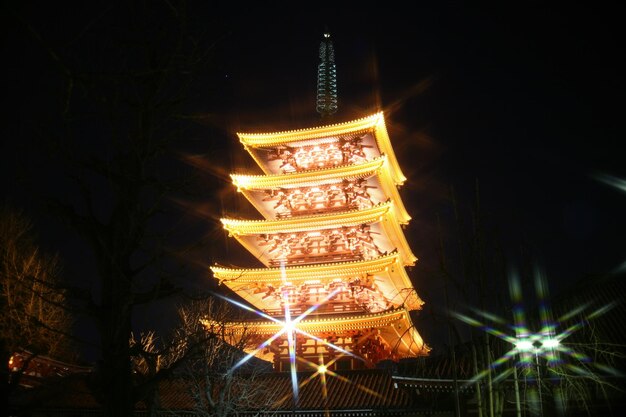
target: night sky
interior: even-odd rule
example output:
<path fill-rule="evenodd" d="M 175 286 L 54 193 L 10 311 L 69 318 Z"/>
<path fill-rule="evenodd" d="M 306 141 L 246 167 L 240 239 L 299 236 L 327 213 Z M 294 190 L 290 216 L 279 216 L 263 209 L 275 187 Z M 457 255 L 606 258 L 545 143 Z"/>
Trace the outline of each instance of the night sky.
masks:
<path fill-rule="evenodd" d="M 477 8 L 456 4 L 397 6 L 387 2 L 376 5 L 335 8 L 326 3 L 270 8 L 230 8 L 191 3 L 190 23 L 216 40 L 212 64 L 197 80 L 187 105 L 192 113 L 208 115 L 206 123 L 193 129 L 199 154 L 217 147 L 228 156 L 210 159 L 217 173 L 255 168 L 236 138 L 235 133 L 308 127 L 319 123 L 314 100 L 319 41 L 326 26 L 332 32 L 336 55 L 340 109 L 332 122 L 346 121 L 384 110 L 390 136 L 407 180 L 401 195 L 413 220 L 405 232 L 419 263 L 409 272 L 420 295 L 430 307 L 443 306 L 441 281 L 437 279 L 439 237 L 450 243 L 456 239 L 450 188 L 454 188 L 462 216 L 469 216 L 478 182 L 483 227 L 497 236 L 511 265 L 521 266 L 530 260 L 546 272 L 552 292 L 561 291 L 584 277 L 618 270 L 626 260 L 626 192 L 606 183 L 612 178 L 626 180 L 623 147 L 624 48 L 619 39 L 622 23 L 616 10 L 584 8 L 576 5 L 550 6 L 535 3 Z M 42 243 L 52 251 L 60 250 L 69 275 L 89 276 L 89 258 L 81 244 L 51 218 L 36 213 L 37 184 L 60 196 L 67 192 L 56 179 L 62 172 L 51 172 L 33 120 L 50 120 L 57 113 L 60 90 L 58 68 L 25 26 L 30 24 L 49 45 L 67 45 L 102 15 L 113 19 L 124 14 L 122 6 L 60 10 L 58 4 L 39 7 L 19 4 L 6 8 L 3 49 L 5 71 L 2 176 L 7 201 L 34 213 Z M 208 279 L 205 266 L 215 263 L 252 265 L 234 242 L 224 245 L 208 249 L 206 259 L 196 259 L 196 272 L 189 285 L 199 291 Z M 236 203 L 223 175 L 206 175 L 206 192 L 225 195 L 222 206 L 209 205 L 215 216 L 249 210 L 242 198 Z M 75 62 L 104 59 L 78 41 L 72 57 Z M 430 323 L 424 322 L 426 341 L 437 348 L 442 339 Z M 200 228 L 202 233 L 219 233 L 218 225 L 195 220 L 187 226 Z M 85 147 L 97 149 L 102 137 L 85 129 Z"/>

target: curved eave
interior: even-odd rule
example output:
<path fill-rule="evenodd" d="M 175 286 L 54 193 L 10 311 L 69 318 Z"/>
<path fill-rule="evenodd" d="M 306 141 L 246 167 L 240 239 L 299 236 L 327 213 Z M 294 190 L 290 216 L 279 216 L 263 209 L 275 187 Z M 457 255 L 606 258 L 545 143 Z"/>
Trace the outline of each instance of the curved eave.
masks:
<path fill-rule="evenodd" d="M 290 280 L 303 281 L 314 279 L 323 279 L 347 277 L 377 272 L 400 264 L 400 255 L 396 252 L 390 254 L 369 260 L 360 261 L 340 262 L 312 265 L 294 266 L 290 266 L 283 268 L 229 268 L 217 266 L 209 267 L 214 275 L 220 282 L 236 280 L 242 282 L 253 282 L 257 281 L 270 282 L 282 282 L 284 273 Z"/>
<path fill-rule="evenodd" d="M 413 325 L 408 311 L 402 308 L 378 313 L 340 316 L 330 317 L 324 316 L 318 319 L 303 319 L 293 325 L 298 330 L 313 335 L 330 332 L 338 333 L 362 330 L 376 329 L 380 330 L 380 335 L 400 357 L 414 357 L 428 354 L 429 349 L 425 344 L 422 338 Z M 236 332 L 250 331 L 254 334 L 261 336 L 270 336 L 275 335 L 284 329 L 284 323 L 280 321 L 251 321 L 249 322 L 236 322 L 230 323 L 231 329 Z"/>
<path fill-rule="evenodd" d="M 320 318 L 306 318 L 298 321 L 294 327 L 300 330 L 308 333 L 356 330 L 374 328 L 378 328 L 389 325 L 398 320 L 410 320 L 407 309 L 399 308 L 394 310 L 377 313 L 331 316 L 323 316 Z M 234 328 L 253 329 L 256 334 L 275 334 L 284 328 L 284 323 L 281 321 L 258 320 L 260 321 L 232 322 Z"/>
<path fill-rule="evenodd" d="M 251 236 L 269 234 L 316 231 L 341 227 L 351 227 L 366 224 L 380 223 L 388 238 L 392 248 L 396 248 L 401 254 L 404 265 L 413 265 L 417 259 L 410 249 L 395 213 L 393 200 L 364 210 L 355 210 L 338 213 L 309 216 L 305 216 L 276 220 L 251 220 L 221 219 L 225 229 L 241 243 L 245 248 L 267 266 L 270 260 L 265 253 L 245 238 Z"/>
<path fill-rule="evenodd" d="M 374 173 L 383 167 L 387 159 L 384 155 L 380 157 L 357 165 L 346 165 L 330 168 L 305 171 L 292 173 L 269 175 L 246 175 L 230 174 L 234 184 L 238 189 L 261 189 L 283 187 L 292 187 L 302 185 L 308 185 L 324 183 L 333 183 L 345 178 L 349 179 L 365 177 Z"/>
<path fill-rule="evenodd" d="M 410 310 L 416 310 L 421 309 L 424 302 L 420 299 L 402 265 L 398 252 L 367 261 L 339 262 L 331 264 L 320 264 L 294 267 L 276 268 L 235 269 L 219 267 L 211 267 L 214 277 L 258 309 L 268 311 L 274 308 L 274 299 L 264 296 L 268 286 L 279 288 L 285 282 L 298 286 L 309 283 L 319 283 L 326 285 L 338 281 L 348 282 L 356 277 L 364 279 L 372 278 L 376 287 L 390 303 L 397 307 L 403 305 Z"/>
<path fill-rule="evenodd" d="M 344 226 L 354 226 L 376 222 L 380 220 L 390 212 L 394 212 L 393 207 L 393 202 L 389 201 L 364 210 L 353 210 L 336 213 L 294 217 L 285 219 L 271 220 L 246 220 L 222 218 L 221 221 L 225 229 L 233 236 L 275 233 L 281 233 L 313 231 Z"/>
<path fill-rule="evenodd" d="M 401 170 L 390 141 L 384 118 L 381 112 L 380 122 L 376 124 L 374 132 L 377 142 L 382 153 L 388 156 L 391 173 L 395 184 L 399 186 L 403 184 L 406 180 L 406 178 Z"/>
<path fill-rule="evenodd" d="M 249 147 L 262 147 L 282 145 L 306 140 L 326 138 L 332 136 L 343 136 L 368 131 L 373 131 L 380 121 L 384 119 L 382 111 L 372 115 L 352 121 L 342 123 L 302 129 L 287 131 L 267 133 L 237 133 L 240 142 Z"/>
<path fill-rule="evenodd" d="M 296 142 L 309 141 L 319 139 L 372 132 L 381 154 L 388 155 L 391 168 L 391 172 L 394 183 L 399 186 L 403 184 L 406 180 L 399 166 L 387 131 L 383 112 L 379 112 L 370 116 L 348 122 L 343 123 L 290 131 L 270 133 L 237 133 L 238 138 L 245 148 L 252 156 L 257 164 L 267 173 L 264 163 L 252 152 L 250 148 L 268 147 L 292 144 Z"/>
<path fill-rule="evenodd" d="M 394 202 L 400 224 L 408 224 L 411 218 L 406 209 L 391 176 L 387 154 L 380 157 L 362 164 L 354 165 L 348 165 L 332 168 L 285 174 L 269 175 L 247 175 L 231 174 L 232 181 L 237 188 L 256 209 L 267 219 L 275 218 L 275 213 L 265 208 L 251 192 L 272 189 L 340 183 L 344 179 L 364 178 L 373 175 L 377 175 L 384 194 Z"/>

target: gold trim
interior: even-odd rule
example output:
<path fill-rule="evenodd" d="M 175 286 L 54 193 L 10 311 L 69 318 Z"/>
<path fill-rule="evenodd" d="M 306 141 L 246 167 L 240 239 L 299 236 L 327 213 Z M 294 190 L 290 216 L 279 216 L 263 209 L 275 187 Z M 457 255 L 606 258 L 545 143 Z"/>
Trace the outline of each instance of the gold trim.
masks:
<path fill-rule="evenodd" d="M 310 282 L 319 282 L 327 285 L 334 281 L 340 280 L 345 281 L 358 277 L 365 280 L 371 279 L 377 289 L 390 302 L 397 306 L 403 305 L 409 310 L 420 310 L 424 302 L 416 292 L 410 279 L 401 263 L 400 254 L 395 253 L 366 261 L 338 262 L 334 263 L 285 267 L 284 269 L 276 268 L 239 269 L 214 266 L 210 268 L 214 277 L 221 285 L 225 285 L 253 305 L 260 309 L 272 308 L 258 297 L 258 293 L 249 291 L 269 285 L 278 288 L 285 282 L 298 286 Z"/>
<path fill-rule="evenodd" d="M 410 249 L 395 213 L 393 201 L 389 201 L 368 209 L 310 216 L 302 216 L 276 220 L 255 220 L 221 219 L 224 228 L 229 232 L 229 236 L 233 236 L 252 254 L 260 259 L 262 255 L 256 246 L 249 243 L 242 237 L 254 235 L 312 231 L 345 226 L 350 227 L 365 224 L 381 223 L 382 227 L 390 240 L 392 248 L 396 248 L 402 256 L 404 265 L 413 265 L 417 259 Z M 269 260 L 260 260 L 268 266 Z"/>
<path fill-rule="evenodd" d="M 370 260 L 359 261 L 337 262 L 333 263 L 309 265 L 293 266 L 288 266 L 284 268 L 284 273 L 292 280 L 298 281 L 303 280 L 309 280 L 315 278 L 323 280 L 332 277 L 339 278 L 343 276 L 350 276 L 376 272 L 392 266 L 400 262 L 400 255 L 396 252 Z M 281 281 L 283 276 L 283 268 L 232 268 L 217 266 L 213 266 L 209 268 L 220 281 L 232 280 L 236 280 L 240 282 L 250 282 L 261 281 L 266 282 L 277 281 Z"/>
<path fill-rule="evenodd" d="M 406 225 L 411 219 L 402 201 L 397 188 L 393 182 L 389 168 L 388 156 L 383 156 L 359 165 L 352 165 L 294 173 L 269 175 L 251 175 L 231 174 L 232 180 L 238 191 L 243 193 L 247 200 L 267 219 L 273 219 L 273 212 L 267 212 L 249 191 L 262 190 L 337 183 L 341 183 L 344 178 L 362 178 L 377 174 L 384 195 L 393 200 L 397 209 L 398 219 L 401 224 Z"/>
<path fill-rule="evenodd" d="M 293 327 L 309 334 L 335 332 L 356 331 L 361 330 L 367 332 L 368 329 L 379 329 L 380 335 L 399 357 L 414 357 L 428 354 L 431 349 L 424 343 L 423 339 L 414 326 L 406 309 L 400 308 L 393 310 L 371 314 L 315 319 L 304 319 L 295 323 Z M 284 322 L 260 321 L 251 321 L 247 322 L 228 322 L 229 329 L 236 335 L 249 330 L 260 337 L 277 335 L 284 327 Z M 257 356 L 264 354 L 249 347 L 248 352 L 256 352 Z"/>
<path fill-rule="evenodd" d="M 267 175 L 250 175 L 230 174 L 234 185 L 239 189 L 262 189 L 278 187 L 283 187 L 289 185 L 294 186 L 313 183 L 338 182 L 345 178 L 354 178 L 365 177 L 375 173 L 382 168 L 387 160 L 386 156 L 383 156 L 364 163 L 356 165 L 346 165 L 330 168 L 313 170 L 291 173 Z"/>
<path fill-rule="evenodd" d="M 330 136 L 338 136 L 351 134 L 363 131 L 373 131 L 376 126 L 384 120 L 382 111 L 353 121 L 316 127 L 293 130 L 268 133 L 236 133 L 242 143 L 246 146 L 254 147 L 279 145 L 292 142 L 305 140 L 322 138 Z"/>
<path fill-rule="evenodd" d="M 285 233 L 293 231 L 313 231 L 341 226 L 354 226 L 364 224 L 373 223 L 383 218 L 388 212 L 393 211 L 393 202 L 389 201 L 367 209 L 361 210 L 353 210 L 336 213 L 294 217 L 276 220 L 245 220 L 224 218 L 220 219 L 225 229 L 232 235 L 248 235 L 274 233 Z"/>
<path fill-rule="evenodd" d="M 315 330 L 320 331 L 355 330 L 383 327 L 399 320 L 403 320 L 410 321 L 407 310 L 401 307 L 397 309 L 376 313 L 354 315 L 332 316 L 322 316 L 319 318 L 300 320 L 293 326 L 303 331 L 310 332 Z M 233 322 L 229 324 L 244 329 L 253 328 L 255 333 L 262 334 L 275 334 L 284 328 L 283 321 L 277 322 L 266 320 L 261 321 Z"/>
<path fill-rule="evenodd" d="M 270 133 L 237 133 L 239 140 L 264 172 L 269 173 L 263 162 L 256 157 L 253 148 L 277 146 L 290 143 L 335 137 L 368 132 L 372 132 L 379 149 L 380 153 L 389 156 L 390 170 L 394 183 L 398 186 L 402 185 L 406 180 L 398 163 L 387 131 L 383 112 L 379 112 L 370 116 L 343 123 L 303 129 Z"/>

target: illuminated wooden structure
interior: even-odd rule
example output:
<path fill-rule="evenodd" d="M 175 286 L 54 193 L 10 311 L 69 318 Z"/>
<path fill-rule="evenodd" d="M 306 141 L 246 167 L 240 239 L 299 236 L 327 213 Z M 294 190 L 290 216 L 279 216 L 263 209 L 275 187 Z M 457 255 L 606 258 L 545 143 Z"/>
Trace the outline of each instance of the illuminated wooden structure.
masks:
<path fill-rule="evenodd" d="M 241 269 L 216 266 L 211 268 L 215 278 L 265 314 L 277 319 L 233 324 L 233 329 L 252 329 L 260 343 L 283 331 L 270 345 L 256 353 L 259 357 L 273 361 L 276 370 L 289 370 L 289 338 L 284 324 L 296 319 L 294 326 L 302 332 L 294 332 L 293 348 L 299 361 L 298 369 L 307 369 L 307 363 L 316 366 L 321 360 L 335 369 L 373 368 L 379 361 L 426 355 L 429 350 L 413 325 L 409 312 L 421 309 L 422 303 L 404 269 L 416 262 L 401 228 L 411 220 L 397 191 L 405 180 L 397 161 L 387 133 L 383 113 L 376 114 L 351 122 L 285 132 L 260 134 L 237 134 L 240 140 L 265 175 L 232 175 L 234 185 L 263 216 L 264 220 L 222 219 L 223 227 L 265 266 Z"/>

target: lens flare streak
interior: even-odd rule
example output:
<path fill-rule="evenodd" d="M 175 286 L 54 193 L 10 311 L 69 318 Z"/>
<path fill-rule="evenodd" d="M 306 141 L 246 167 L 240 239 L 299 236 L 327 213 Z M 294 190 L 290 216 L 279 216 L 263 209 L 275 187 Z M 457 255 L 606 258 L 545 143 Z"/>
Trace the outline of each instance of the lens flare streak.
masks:
<path fill-rule="evenodd" d="M 487 333 L 499 338 L 512 345 L 511 349 L 489 364 L 487 368 L 477 373 L 468 383 L 474 383 L 486 377 L 489 373 L 505 364 L 513 362 L 529 370 L 538 363 L 539 357 L 544 358 L 547 362 L 549 370 L 554 370 L 556 365 L 563 364 L 560 353 L 580 363 L 592 363 L 592 359 L 584 353 L 578 352 L 562 343 L 566 339 L 574 333 L 584 327 L 591 319 L 595 319 L 616 306 L 615 302 L 603 306 L 585 315 L 578 321 L 557 333 L 560 324 L 584 313 L 592 305 L 588 302 L 565 313 L 556 321 L 551 321 L 551 312 L 545 300 L 547 296 L 547 287 L 545 279 L 540 273 L 536 273 L 535 285 L 539 304 L 538 313 L 540 324 L 540 331 L 532 332 L 526 324 L 525 312 L 522 305 L 522 292 L 518 277 L 513 274 L 509 281 L 510 296 L 513 303 L 514 324 L 507 324 L 506 320 L 491 313 L 481 311 L 476 309 L 471 309 L 474 314 L 500 326 L 504 326 L 513 331 L 515 335 L 511 335 L 480 320 L 458 312 L 451 312 L 452 316 Z M 573 364 L 565 364 L 565 368 L 572 370 L 575 374 L 591 376 L 591 372 Z M 596 368 L 610 374 L 617 372 L 610 367 L 598 364 L 593 364 Z M 504 379 L 510 373 L 512 369 L 505 369 L 502 374 L 496 376 L 496 380 Z"/>
<path fill-rule="evenodd" d="M 361 360 L 365 359 L 328 341 L 302 330 L 298 325 L 308 316 L 313 313 L 322 305 L 334 297 L 340 292 L 342 288 L 338 288 L 325 296 L 320 302 L 313 305 L 293 319 L 292 314 L 289 293 L 286 291 L 281 294 L 284 307 L 284 319 L 278 318 L 227 297 L 220 294 L 214 295 L 246 311 L 251 312 L 262 318 L 266 319 L 279 325 L 280 329 L 237 362 L 228 372 L 233 372 L 281 337 L 286 337 L 289 360 L 292 393 L 276 401 L 274 405 L 281 405 L 293 395 L 293 406 L 297 405 L 299 392 L 301 388 L 305 386 L 319 376 L 323 399 L 326 404 L 328 394 L 327 385 L 327 378 L 332 377 L 349 384 L 366 393 L 375 397 L 382 398 L 381 394 L 360 384 L 355 383 L 345 377 L 333 372 L 330 368 L 336 361 L 344 357 L 349 356 Z M 318 364 L 297 356 L 297 334 L 307 339 L 314 340 L 319 344 L 334 350 L 340 354 L 327 363 L 322 362 L 324 357 L 320 355 Z M 297 374 L 298 368 L 298 362 L 303 363 L 305 368 L 314 369 L 314 373 L 299 383 Z M 281 273 L 283 284 L 288 284 L 285 264 L 281 261 Z M 363 340 L 369 338 L 372 334 L 364 336 Z M 325 415 L 329 415 L 327 406 Z M 468 316 L 466 320 L 472 320 Z"/>
<path fill-rule="evenodd" d="M 229 371 L 231 374 L 257 354 L 283 335 L 287 336 L 289 360 L 293 394 L 295 404 L 298 400 L 299 385 L 297 379 L 297 360 L 304 360 L 296 357 L 296 333 L 308 338 L 315 340 L 320 343 L 345 355 L 356 357 L 353 353 L 298 328 L 297 324 L 314 312 L 322 305 L 337 294 L 341 289 L 337 289 L 329 294 L 320 302 L 312 306 L 293 320 L 291 318 L 291 312 L 287 294 L 283 294 L 285 310 L 285 316 L 284 321 L 219 294 L 215 294 L 224 300 L 245 310 L 281 325 L 281 329 L 258 346 L 251 352 L 247 354 L 232 367 Z M 330 370 L 326 370 L 323 374 L 335 375 Z M 315 375 L 321 374 L 318 371 Z"/>

